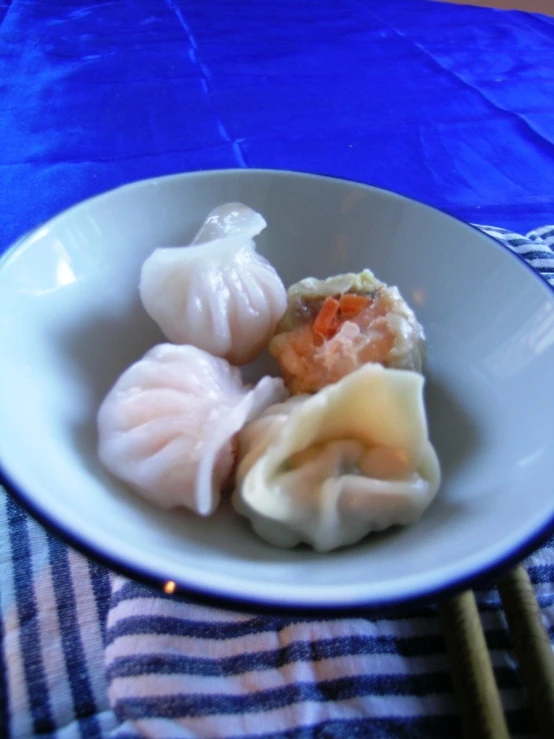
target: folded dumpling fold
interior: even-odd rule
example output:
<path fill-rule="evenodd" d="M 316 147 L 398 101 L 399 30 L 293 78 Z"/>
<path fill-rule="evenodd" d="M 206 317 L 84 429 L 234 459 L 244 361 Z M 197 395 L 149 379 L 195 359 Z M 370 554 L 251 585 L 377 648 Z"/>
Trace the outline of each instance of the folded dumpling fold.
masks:
<path fill-rule="evenodd" d="M 183 506 L 201 515 L 211 514 L 219 503 L 220 491 L 228 485 L 234 468 L 237 443 L 236 434 L 248 420 L 254 418 L 270 405 L 287 397 L 282 380 L 264 376 L 253 389 L 244 385 L 239 371 L 223 359 L 214 357 L 194 346 L 163 344 L 155 347 L 122 374 L 104 400 L 98 414 L 99 458 L 114 475 L 125 481 L 144 497 L 164 508 Z"/>
<path fill-rule="evenodd" d="M 261 214 L 240 203 L 229 203 L 213 210 L 208 216 L 191 246 L 158 248 L 148 258 L 143 265 L 140 284 L 140 295 L 146 311 L 156 321 L 167 338 L 174 343 L 190 344 L 238 365 L 250 362 L 268 345 L 276 325 L 286 308 L 286 291 L 281 279 L 271 264 L 257 252 L 254 239 L 267 225 Z"/>
<path fill-rule="evenodd" d="M 257 419 L 246 425 L 239 435 L 239 463 L 233 503 L 237 511 L 249 518 L 255 531 L 263 538 L 275 546 L 290 547 L 305 542 L 321 552 L 358 541 L 369 532 L 381 530 L 395 524 L 408 524 L 417 520 L 436 494 L 440 481 L 439 462 L 429 439 L 423 399 L 423 377 L 414 371 L 385 368 L 377 364 L 367 364 L 312 396 L 295 396 L 284 402 L 270 407 Z"/>

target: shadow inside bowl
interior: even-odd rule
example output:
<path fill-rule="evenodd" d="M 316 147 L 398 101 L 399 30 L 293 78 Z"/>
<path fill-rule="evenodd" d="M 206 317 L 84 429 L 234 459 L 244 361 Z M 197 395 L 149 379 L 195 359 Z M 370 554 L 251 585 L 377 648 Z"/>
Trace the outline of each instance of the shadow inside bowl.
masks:
<path fill-rule="evenodd" d="M 430 439 L 434 446 L 440 461 L 443 481 L 448 480 L 465 460 L 477 451 L 482 441 L 482 434 L 473 416 L 457 399 L 446 383 L 436 375 L 431 372 L 426 372 L 425 398 L 429 428 Z"/>
<path fill-rule="evenodd" d="M 100 405 L 121 374 L 133 363 L 140 359 L 149 349 L 165 340 L 155 323 L 147 317 L 139 299 L 131 303 L 122 315 L 115 316 L 104 313 L 98 313 L 87 320 L 57 334 L 56 341 L 68 366 L 68 376 L 76 379 L 80 391 L 81 405 L 76 420 L 72 421 L 71 438 L 79 456 L 89 469 L 98 472 L 99 463 L 96 457 L 97 436 L 96 419 Z"/>

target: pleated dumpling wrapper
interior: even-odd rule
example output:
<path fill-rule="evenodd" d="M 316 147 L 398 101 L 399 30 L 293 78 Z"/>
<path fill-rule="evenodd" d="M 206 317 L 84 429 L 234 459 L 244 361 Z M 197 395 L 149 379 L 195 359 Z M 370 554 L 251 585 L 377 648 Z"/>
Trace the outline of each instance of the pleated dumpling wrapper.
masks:
<path fill-rule="evenodd" d="M 423 397 L 424 378 L 417 372 L 384 368 L 377 364 L 367 364 L 313 396 L 297 396 L 267 409 L 261 417 L 245 426 L 239 436 L 239 463 L 233 503 L 237 511 L 248 518 L 259 536 L 277 547 L 292 547 L 303 542 L 322 552 L 357 542 L 371 531 L 379 531 L 396 524 L 405 525 L 416 521 L 434 498 L 440 483 L 440 468 L 436 454 L 429 440 Z"/>
<path fill-rule="evenodd" d="M 251 390 L 244 385 L 239 371 L 223 359 L 214 357 L 192 346 L 162 344 L 155 347 L 122 374 L 103 402 L 98 414 L 99 456 L 106 468 L 152 502 L 164 508 L 183 506 L 201 515 L 210 515 L 218 505 L 221 491 L 230 483 L 236 457 L 237 433 L 248 420 L 254 418 L 270 405 L 284 399 L 287 395 L 281 379 L 265 377 Z"/>
<path fill-rule="evenodd" d="M 217 208 L 210 213 L 192 244 L 184 247 L 157 248 L 143 264 L 140 285 L 141 299 L 148 314 L 156 321 L 167 338 L 174 343 L 193 345 L 238 365 L 249 363 L 266 348 L 286 307 L 286 290 L 276 271 L 264 257 L 257 253 L 253 238 L 266 228 L 266 222 L 260 214 L 240 203 L 230 203 Z"/>
<path fill-rule="evenodd" d="M 287 291 L 288 307 L 270 344 L 270 351 L 277 359 L 289 390 L 294 394 L 316 392 L 327 385 L 337 381 L 363 364 L 369 362 L 377 362 L 391 367 L 421 371 L 425 355 L 424 333 L 413 312 L 396 288 L 382 283 L 368 269 L 358 274 L 350 273 L 322 280 L 307 278 L 291 286 Z"/>

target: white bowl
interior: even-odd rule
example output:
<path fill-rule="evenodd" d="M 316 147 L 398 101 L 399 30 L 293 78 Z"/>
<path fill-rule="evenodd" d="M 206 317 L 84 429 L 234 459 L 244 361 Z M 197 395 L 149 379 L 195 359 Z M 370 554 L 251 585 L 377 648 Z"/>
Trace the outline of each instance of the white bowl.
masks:
<path fill-rule="evenodd" d="M 39 518 L 79 548 L 114 568 L 157 584 L 176 583 L 176 591 L 219 600 L 224 604 L 248 603 L 271 609 L 333 610 L 388 606 L 458 589 L 524 556 L 554 527 L 554 294 L 545 282 L 513 254 L 473 228 L 417 202 L 353 182 L 287 172 L 230 170 L 179 175 L 135 183 L 75 206 L 25 237 L 6 254 L 0 267 L 0 458 L 5 485 Z M 322 277 L 369 267 L 384 281 L 398 285 L 425 327 L 428 339 L 427 396 L 431 435 L 442 463 L 444 479 L 439 495 L 418 524 L 370 537 L 355 546 L 323 555 L 305 549 L 279 550 L 261 541 L 226 503 L 209 519 L 155 509 L 104 472 L 96 457 L 95 415 L 102 398 L 123 369 L 163 338 L 140 305 L 137 288 L 141 263 L 156 246 L 189 243 L 207 212 L 220 203 L 239 200 L 262 212 L 269 225 L 257 243 L 288 284 L 308 275 Z"/>

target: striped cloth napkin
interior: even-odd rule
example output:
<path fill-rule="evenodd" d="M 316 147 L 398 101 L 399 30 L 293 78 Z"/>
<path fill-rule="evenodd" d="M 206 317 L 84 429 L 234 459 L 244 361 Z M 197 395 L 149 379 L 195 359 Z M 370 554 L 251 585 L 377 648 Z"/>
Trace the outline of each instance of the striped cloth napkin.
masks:
<path fill-rule="evenodd" d="M 0 732 L 17 739 L 31 737 L 98 737 L 170 739 L 200 737 L 219 739 L 354 739 L 358 737 L 428 739 L 460 736 L 460 724 L 453 699 L 451 679 L 436 607 L 431 605 L 380 616 L 324 620 L 230 612 L 175 599 L 111 573 L 74 552 L 29 518 L 4 492 L 0 497 L 0 586 L 2 617 L 2 664 L 0 688 Z M 475 592 L 512 736 L 531 737 L 536 733 L 495 587 Z M 554 225 L 538 229 L 523 237 L 500 228 L 479 227 L 518 253 L 554 285 Z M 554 538 L 526 561 L 547 628 L 554 639 Z"/>

